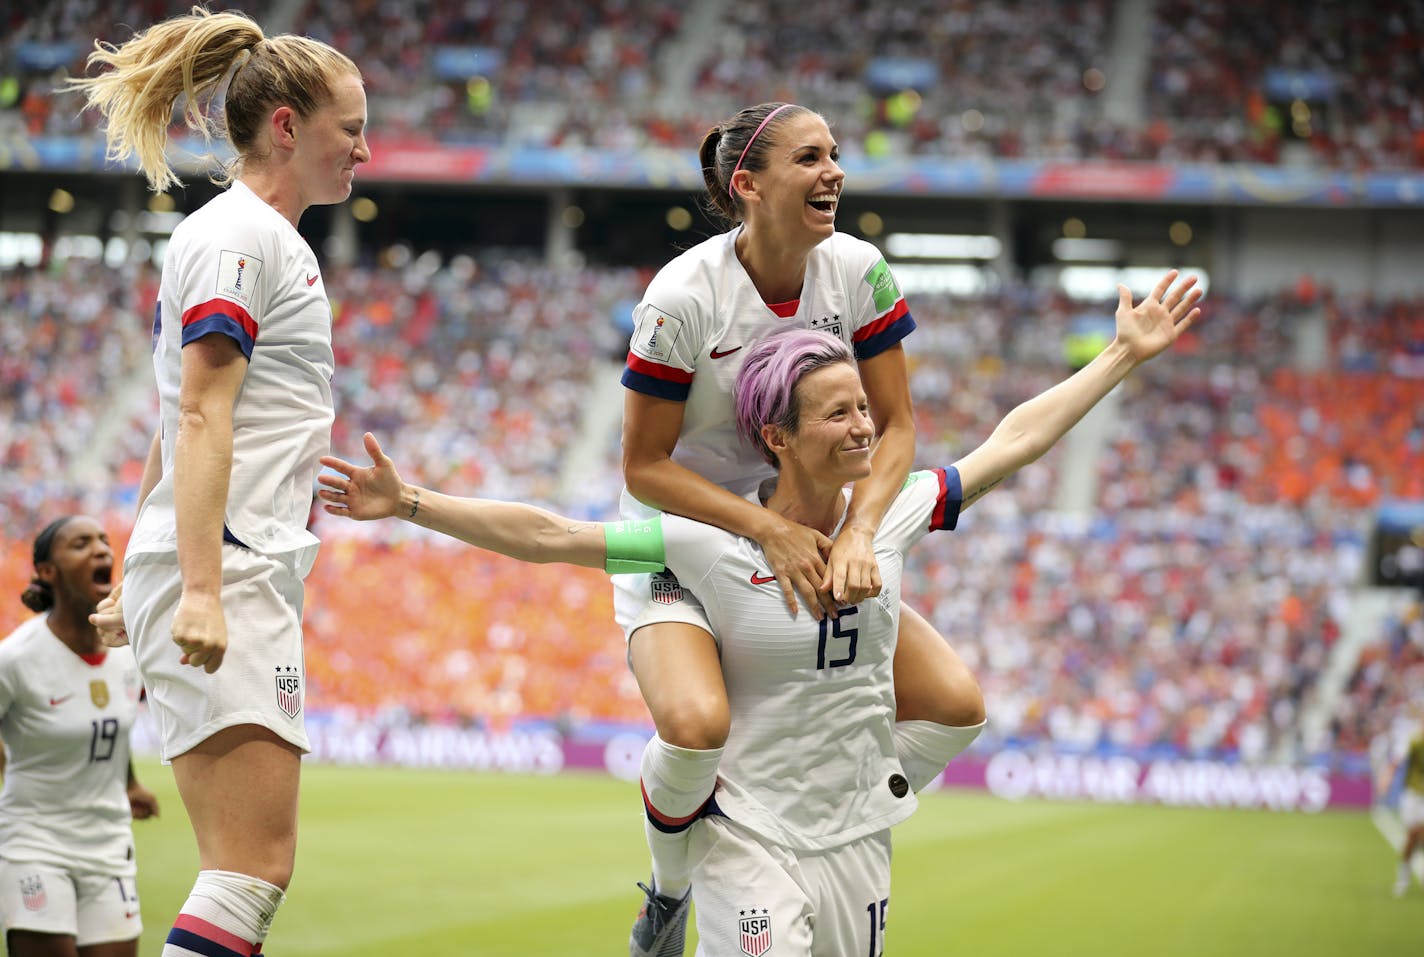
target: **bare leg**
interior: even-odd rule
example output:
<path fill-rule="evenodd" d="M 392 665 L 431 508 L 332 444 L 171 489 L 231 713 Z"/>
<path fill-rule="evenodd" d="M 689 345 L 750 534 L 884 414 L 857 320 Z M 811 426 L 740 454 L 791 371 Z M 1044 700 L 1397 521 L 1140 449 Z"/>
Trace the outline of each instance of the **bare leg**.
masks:
<path fill-rule="evenodd" d="M 647 957 L 654 954 L 681 953 L 688 912 L 691 877 L 688 833 L 714 792 L 717 770 L 730 727 L 729 709 L 717 646 L 710 633 L 685 623 L 665 622 L 639 628 L 631 637 L 630 661 L 659 733 L 645 747 L 640 769 L 640 783 L 645 815 L 645 834 L 651 855 L 652 887 L 643 887 L 647 897 L 630 933 L 630 957 Z"/>
<path fill-rule="evenodd" d="M 923 617 L 909 607 L 902 605 L 897 646 L 894 661 L 894 678 L 898 721 L 920 720 L 953 727 L 966 727 L 981 724 L 985 719 L 985 707 L 982 693 L 974 676 L 950 645 Z"/>
<path fill-rule="evenodd" d="M 65 934 L 52 934 L 21 930 L 11 930 L 6 935 L 7 952 L 12 957 L 77 957 L 76 941 L 73 936 Z"/>
<path fill-rule="evenodd" d="M 730 725 L 729 710 L 719 654 L 714 638 L 705 630 L 680 622 L 662 622 L 641 627 L 630 637 L 631 665 L 660 738 L 677 747 L 695 750 L 719 748 L 725 745 Z"/>
<path fill-rule="evenodd" d="M 89 945 L 78 949 L 78 957 L 137 957 L 138 951 L 138 938 L 128 941 L 118 941 Z"/>
<path fill-rule="evenodd" d="M 175 779 L 195 833 L 201 869 L 230 871 L 256 877 L 285 890 L 291 880 L 295 856 L 300 765 L 300 751 L 267 729 L 253 725 L 242 725 L 222 730 L 172 761 Z"/>

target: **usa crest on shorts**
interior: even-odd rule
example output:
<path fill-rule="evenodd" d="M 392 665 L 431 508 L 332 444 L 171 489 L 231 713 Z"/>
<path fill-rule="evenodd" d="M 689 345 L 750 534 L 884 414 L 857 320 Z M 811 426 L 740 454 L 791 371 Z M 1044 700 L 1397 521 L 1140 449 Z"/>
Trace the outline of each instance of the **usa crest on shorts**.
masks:
<path fill-rule="evenodd" d="M 683 601 L 683 592 L 677 578 L 670 572 L 664 571 L 654 575 L 651 582 L 651 597 L 654 602 L 665 604 L 677 603 Z"/>
<path fill-rule="evenodd" d="M 291 666 L 277 667 L 277 673 L 275 677 L 276 687 L 276 698 L 279 709 L 289 717 L 294 719 L 301 708 L 301 678 L 295 667 Z"/>
<path fill-rule="evenodd" d="M 761 957 L 771 948 L 771 924 L 768 911 L 764 909 L 758 915 L 754 908 L 749 916 L 742 916 L 739 920 L 739 942 L 742 953 L 750 957 Z"/>
<path fill-rule="evenodd" d="M 19 879 L 22 901 L 26 909 L 33 911 L 43 910 L 47 904 L 47 896 L 44 885 L 43 879 L 39 874 Z"/>

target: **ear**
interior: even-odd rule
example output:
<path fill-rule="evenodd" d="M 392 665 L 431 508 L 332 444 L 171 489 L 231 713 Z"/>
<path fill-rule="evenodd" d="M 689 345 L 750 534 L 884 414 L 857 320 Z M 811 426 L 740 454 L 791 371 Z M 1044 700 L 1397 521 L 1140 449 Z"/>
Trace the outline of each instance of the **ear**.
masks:
<path fill-rule="evenodd" d="M 744 200 L 749 201 L 756 195 L 756 188 L 752 173 L 744 169 L 739 169 L 734 174 L 730 182 L 733 194 L 740 197 Z"/>
<path fill-rule="evenodd" d="M 42 581 L 52 585 L 57 581 L 59 574 L 57 566 L 51 561 L 46 560 L 39 563 L 35 566 L 35 577 Z"/>
<path fill-rule="evenodd" d="M 270 118 L 270 131 L 274 145 L 286 149 L 293 149 L 296 141 L 295 128 L 298 117 L 295 111 L 289 106 L 284 105 L 276 108 Z"/>
<path fill-rule="evenodd" d="M 760 434 L 769 449 L 780 459 L 788 449 L 787 437 L 784 431 L 780 426 L 768 423 L 763 425 Z"/>

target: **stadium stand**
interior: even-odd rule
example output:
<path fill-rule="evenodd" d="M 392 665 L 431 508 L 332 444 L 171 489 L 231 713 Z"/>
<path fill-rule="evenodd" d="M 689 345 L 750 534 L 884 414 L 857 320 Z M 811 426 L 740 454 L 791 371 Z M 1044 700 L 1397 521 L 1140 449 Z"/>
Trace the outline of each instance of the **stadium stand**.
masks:
<path fill-rule="evenodd" d="M 391 137 L 433 139 L 452 144 L 531 145 L 565 148 L 686 148 L 713 118 L 758 100 L 799 97 L 835 119 L 843 148 L 853 153 L 999 158 L 1145 160 L 1168 162 L 1304 164 L 1343 169 L 1413 169 L 1424 162 L 1424 87 L 1417 60 L 1424 5 L 1419 2 L 1300 5 L 1281 0 L 1249 4 L 1161 0 L 1147 19 L 1131 16 L 1133 5 L 1097 0 L 1066 5 L 1042 0 L 1007 0 L 996 4 L 911 0 L 889 7 L 860 0 L 837 0 L 810 19 L 795 0 L 687 5 L 669 0 L 455 4 L 428 0 L 402 5 L 301 0 L 295 3 L 209 4 L 214 9 L 237 7 L 280 29 L 296 28 L 349 52 L 364 67 L 374 128 Z M 57 89 L 56 70 L 79 71 L 92 37 L 114 40 L 174 9 L 164 2 L 89 3 L 17 4 L 0 47 L 0 117 L 34 135 L 93 130 L 93 117 L 77 117 L 79 100 Z"/>
<path fill-rule="evenodd" d="M 1339 763 L 1366 750 L 1424 678 L 1419 605 L 1391 611 L 1350 662 L 1338 700 L 1323 693 L 1360 585 L 1370 511 L 1384 499 L 1424 499 L 1424 298 L 1303 282 L 1252 295 L 1214 288 L 1206 316 L 1170 365 L 1149 368 L 1114 400 L 1097 438 L 1055 451 L 965 518 L 962 534 L 931 537 L 912 555 L 906 598 L 948 634 L 983 683 L 992 720 L 981 750 L 1017 743 L 1082 754 L 1123 753 Z M 804 4 L 606 0 L 527 4 L 281 0 L 239 6 L 275 29 L 298 29 L 334 43 L 361 63 L 380 136 L 460 147 L 544 147 L 581 157 L 603 149 L 690 152 L 709 121 L 751 101 L 801 99 L 827 112 L 848 156 L 973 159 L 998 174 L 1006 161 L 1144 160 L 1178 169 L 1194 164 L 1417 171 L 1424 163 L 1424 75 L 1418 68 L 1424 3 L 1156 2 L 1147 17 L 1125 2 L 914 0 L 892 6 L 836 0 L 808 23 Z M 567 450 L 587 430 L 592 391 L 615 375 L 627 338 L 618 323 L 651 277 L 647 269 L 545 262 L 502 253 L 437 254 L 407 237 L 405 253 L 369 246 L 323 267 L 333 306 L 340 371 L 334 450 L 355 457 L 363 430 L 376 431 L 412 480 L 463 493 L 536 502 L 586 517 L 611 516 L 618 486 L 616 445 L 604 443 L 585 473 L 569 476 Z M 316 515 L 326 546 L 308 585 L 310 700 L 358 717 L 506 725 L 523 720 L 644 722 L 601 573 L 521 565 L 440 543 L 411 530 L 348 525 Z M 29 572 L 28 541 L 49 512 L 97 513 L 121 542 L 126 535 L 154 414 L 146 394 L 130 412 L 129 388 L 145 367 L 156 276 L 149 265 L 103 265 L 47 246 L 42 264 L 0 270 L 0 594 L 17 596 Z M 944 464 L 981 439 L 1008 408 L 1064 375 L 1063 339 L 1082 313 L 1107 309 L 1013 277 L 979 296 L 910 295 L 920 328 L 909 343 L 922 465 Z M 81 67 L 93 36 L 113 40 L 174 10 L 171 4 L 62 2 L 7 6 L 0 46 L 0 144 L 52 137 L 94 143 L 95 122 L 57 82 Z M 1329 704 L 1326 740 L 1304 740 L 1304 715 Z M 20 621 L 19 602 L 0 598 L 0 634 Z M 97 457 L 113 480 L 96 482 L 89 468 Z M 119 409 L 117 425 L 100 427 L 102 409 Z"/>

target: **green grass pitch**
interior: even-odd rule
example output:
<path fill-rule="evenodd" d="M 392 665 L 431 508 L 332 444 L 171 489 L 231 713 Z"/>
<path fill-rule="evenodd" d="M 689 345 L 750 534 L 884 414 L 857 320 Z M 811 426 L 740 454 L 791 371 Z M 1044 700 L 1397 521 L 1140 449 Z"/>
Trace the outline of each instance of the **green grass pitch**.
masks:
<path fill-rule="evenodd" d="M 897 830 L 887 955 L 1082 955 L 1094 957 L 1280 957 L 1418 955 L 1424 952 L 1424 892 L 1416 886 L 1404 901 L 1390 897 L 1394 856 L 1365 813 L 1287 814 L 1058 803 L 1009 803 L 981 794 L 949 791 L 924 796 L 919 813 Z M 469 957 L 513 954 L 582 957 L 623 954 L 646 865 L 635 785 L 595 774 L 540 777 L 307 765 L 304 770 L 298 862 L 290 899 L 279 913 L 263 953 L 278 957 Z M 185 897 L 197 864 L 191 835 L 168 769 L 141 760 L 138 774 L 164 802 L 161 820 L 136 824 L 144 920 L 143 957 L 158 957 L 170 921 Z"/>

